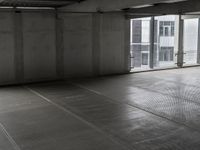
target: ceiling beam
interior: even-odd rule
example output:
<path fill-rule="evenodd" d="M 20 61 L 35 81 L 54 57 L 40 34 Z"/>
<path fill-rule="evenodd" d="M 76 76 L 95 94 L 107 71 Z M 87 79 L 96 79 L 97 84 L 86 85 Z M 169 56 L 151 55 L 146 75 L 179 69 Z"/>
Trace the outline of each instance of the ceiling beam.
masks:
<path fill-rule="evenodd" d="M 59 7 L 69 5 L 83 1 L 84 0 L 1 0 L 0 2 L 0 6 L 4 6 L 21 7 Z"/>
<path fill-rule="evenodd" d="M 176 14 L 185 14 L 191 12 L 196 12 L 200 11 L 200 1 L 198 0 L 190 0 L 186 1 L 173 3 L 162 3 L 154 4 L 153 6 L 142 8 L 132 8 L 124 10 L 126 12 L 131 14 L 135 14 L 140 15 L 138 14 L 147 15 L 157 15 Z"/>

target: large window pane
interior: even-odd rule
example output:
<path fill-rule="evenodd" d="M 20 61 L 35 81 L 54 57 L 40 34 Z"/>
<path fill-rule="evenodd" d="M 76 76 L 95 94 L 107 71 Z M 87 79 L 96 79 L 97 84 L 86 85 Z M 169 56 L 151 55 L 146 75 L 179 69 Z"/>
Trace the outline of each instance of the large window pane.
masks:
<path fill-rule="evenodd" d="M 154 37 L 155 35 L 154 44 L 154 68 L 160 68 L 175 67 L 176 65 L 177 60 L 175 56 L 175 55 L 177 52 L 177 35 L 175 35 L 179 32 L 177 32 L 178 28 L 176 30 L 176 26 L 178 22 L 178 16 L 172 15 L 166 15 L 168 16 L 163 16 L 155 17 L 155 23 L 154 32 L 155 30 Z"/>
<path fill-rule="evenodd" d="M 198 44 L 199 38 L 199 18 L 192 16 L 183 16 L 173 15 L 167 15 L 163 16 L 160 16 L 149 18 L 132 19 L 131 22 L 131 66 L 134 70 L 138 70 L 150 69 L 153 63 L 153 69 L 166 68 L 173 67 L 177 67 L 177 64 L 182 67 L 182 62 L 184 62 L 184 65 L 194 65 L 200 62 L 199 58 L 200 56 L 200 50 L 198 50 L 200 45 Z M 151 48 L 152 41 L 150 33 L 152 33 L 154 30 L 154 40 L 153 51 Z M 154 19 L 154 26 L 152 29 L 151 24 Z M 183 18 L 183 22 L 179 20 Z M 179 58 L 179 60 L 176 59 Z"/>
<path fill-rule="evenodd" d="M 183 44 L 185 55 L 184 54 L 184 59 L 185 65 L 188 65 L 197 64 L 197 58 L 198 36 L 198 25 L 199 19 L 197 18 L 193 19 L 185 19 L 184 22 L 184 40 Z"/>
<path fill-rule="evenodd" d="M 135 69 L 133 70 L 142 70 L 149 69 L 149 61 L 150 53 L 149 55 L 150 47 L 150 18 L 141 18 L 139 19 L 132 19 L 131 22 L 131 67 Z"/>

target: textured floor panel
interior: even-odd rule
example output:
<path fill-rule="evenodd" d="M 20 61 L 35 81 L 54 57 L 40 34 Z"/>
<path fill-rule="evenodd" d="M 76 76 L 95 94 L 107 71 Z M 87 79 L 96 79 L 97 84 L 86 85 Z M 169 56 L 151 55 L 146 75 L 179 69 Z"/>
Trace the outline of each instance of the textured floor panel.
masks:
<path fill-rule="evenodd" d="M 42 85 L 30 87 L 56 103 L 70 110 L 109 134 L 126 144 L 131 146 L 133 149 L 140 150 L 150 149 L 154 150 L 161 149 L 175 149 L 186 150 L 190 148 L 194 149 L 199 149 L 200 145 L 200 134 L 183 126 L 178 125 L 165 119 L 158 117 L 146 112 L 130 106 L 125 104 L 120 104 L 105 98 L 105 97 L 92 93 L 89 91 L 77 88 L 76 91 L 72 85 L 73 92 L 72 94 L 67 84 L 65 89 L 62 84 L 62 92 L 60 89 L 60 85 L 53 85 L 40 86 Z M 55 94 L 55 91 L 58 91 L 58 94 Z"/>
<path fill-rule="evenodd" d="M 0 150 L 17 150 L 15 148 L 9 140 L 8 137 L 7 137 L 5 132 L 3 131 L 5 130 L 0 127 Z"/>
<path fill-rule="evenodd" d="M 193 101 L 199 103 L 200 103 L 200 98 L 199 100 L 200 94 L 200 87 L 197 87 L 189 85 L 185 85 L 180 83 L 175 83 L 169 82 L 163 81 L 165 82 L 160 82 L 147 87 L 139 86 L 138 87 L 152 91 L 161 93 L 177 97 L 179 98 L 188 100 Z"/>
<path fill-rule="evenodd" d="M 187 85 L 180 82 L 178 75 L 181 74 L 181 79 L 184 79 L 183 71 L 179 70 L 182 73 L 173 73 L 177 70 L 169 71 L 153 72 L 145 74 L 145 73 L 135 75 L 117 76 L 113 78 L 106 78 L 95 80 L 79 81 L 78 84 L 84 88 L 99 92 L 101 94 L 111 98 L 117 101 L 139 107 L 148 111 L 167 118 L 178 122 L 199 130 L 200 122 L 200 88 L 196 85 Z M 161 79 L 154 76 L 159 74 L 169 76 L 169 75 L 173 76 L 177 76 L 176 82 L 168 82 L 168 77 Z M 187 72 L 187 69 L 183 69 L 184 73 Z M 195 72 L 195 69 L 192 69 L 193 73 Z M 196 68 L 197 72 L 199 68 Z M 200 82 L 200 76 L 199 79 Z"/>
<path fill-rule="evenodd" d="M 0 114 L 0 118 L 7 130 L 22 150 L 53 150 L 57 149 L 62 150 L 78 150 L 80 149 L 85 150 L 89 150 L 116 149 L 120 150 L 124 148 L 114 143 L 108 138 L 87 126 L 78 121 L 69 115 L 67 116 L 60 112 L 54 108 L 48 106 L 48 107 L 26 110 L 21 110 L 14 113 L 4 114 Z"/>
<path fill-rule="evenodd" d="M 200 121 L 200 104 L 197 104 L 190 101 L 179 98 L 177 98 L 167 95 L 160 94 L 143 90 L 144 89 L 133 88 L 134 93 L 127 95 L 123 97 L 120 97 L 120 99 L 124 99 L 125 102 L 129 104 L 135 106 L 137 106 L 146 110 L 154 113 L 160 116 L 162 116 L 180 123 L 192 127 L 190 128 L 195 128 L 199 131 Z M 139 94 L 142 93 L 144 94 Z"/>
<path fill-rule="evenodd" d="M 6 111 L 0 112 L 0 121 L 6 130 L 16 143 L 20 149 L 13 149 L 16 150 L 66 150 L 103 150 L 101 149 L 110 150 L 127 150 L 126 148 L 117 142 L 113 141 L 110 137 L 88 125 L 88 124 L 83 121 L 78 119 L 72 115 L 67 113 L 52 105 L 44 105 L 37 107 L 31 107 L 28 105 L 24 106 L 23 104 L 23 109 L 16 109 L 8 108 L 12 111 Z M 0 146 L 1 150 L 13 150 L 7 146 L 7 142 L 4 137 L 2 137 L 0 131 Z M 20 99 L 20 102 L 27 101 L 26 96 L 26 91 L 23 98 L 23 95 L 16 97 L 9 97 L 13 100 Z M 34 100 L 46 103 L 44 99 L 34 94 L 29 91 L 29 95 L 35 95 Z M 11 94 L 14 92 L 8 93 Z M 12 101 L 10 102 L 12 105 Z"/>
<path fill-rule="evenodd" d="M 0 89 L 0 122 L 5 128 L 8 133 L 21 150 L 56 150 L 54 149 L 64 150 L 130 150 L 200 150 L 200 133 L 199 129 L 200 123 L 200 67 L 192 68 L 143 73 L 127 75 L 115 76 L 84 80 L 77 80 L 74 85 L 62 82 L 37 84 L 28 86 L 33 90 L 22 87 L 9 87 Z M 9 140 L 5 133 L 0 130 L 0 149 L 5 150 L 16 150 Z"/>
<path fill-rule="evenodd" d="M 38 98 L 35 94 L 31 93 L 23 88 L 24 87 L 8 87 L 6 88 L 0 88 L 0 113 L 4 113 L 8 112 L 13 111 L 13 112 L 17 110 L 26 109 L 37 107 L 41 107 L 45 105 L 49 105 L 49 104 L 45 102 L 40 98 Z"/>

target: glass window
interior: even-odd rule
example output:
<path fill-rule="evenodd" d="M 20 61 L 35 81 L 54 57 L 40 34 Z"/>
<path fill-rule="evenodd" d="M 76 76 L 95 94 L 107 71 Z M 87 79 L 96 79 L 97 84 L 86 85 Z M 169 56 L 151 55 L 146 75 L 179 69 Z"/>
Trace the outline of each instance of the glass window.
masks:
<path fill-rule="evenodd" d="M 171 22 L 169 21 L 164 21 L 164 26 L 170 26 L 171 24 Z"/>
<path fill-rule="evenodd" d="M 172 47 L 161 47 L 159 54 L 159 61 L 173 61 L 174 59 L 174 48 Z"/>
<path fill-rule="evenodd" d="M 160 36 L 174 36 L 175 24 L 175 22 L 173 21 L 160 21 Z"/>
<path fill-rule="evenodd" d="M 186 54 L 184 55 L 184 59 L 185 65 L 190 65 L 195 64 L 199 61 L 197 60 L 198 56 L 198 41 L 199 35 L 198 37 L 199 27 L 199 20 L 198 18 L 194 18 L 192 19 L 185 19 L 184 22 L 184 44 L 183 42 L 184 51 Z"/>
<path fill-rule="evenodd" d="M 150 22 L 151 18 L 139 18 L 135 19 L 132 19 L 131 22 L 131 34 L 130 39 L 131 37 L 131 43 L 130 47 L 131 49 L 130 56 L 130 60 L 131 68 L 134 68 L 134 70 L 144 70 L 149 69 L 149 60 L 150 42 Z"/>
<path fill-rule="evenodd" d="M 148 65 L 148 53 L 142 53 L 142 65 Z"/>
<path fill-rule="evenodd" d="M 175 34 L 175 22 L 171 22 L 171 36 L 174 36 Z"/>
<path fill-rule="evenodd" d="M 150 31 L 149 33 L 150 29 L 150 21 L 148 20 L 143 20 L 142 23 L 142 32 L 141 30 L 142 34 L 141 36 L 142 40 L 142 43 L 149 43 L 150 41 Z"/>
<path fill-rule="evenodd" d="M 163 36 L 164 36 L 164 32 L 163 27 L 160 27 L 160 35 Z"/>
<path fill-rule="evenodd" d="M 165 35 L 165 36 L 169 36 L 169 27 L 165 27 L 164 29 L 165 33 L 164 31 Z"/>

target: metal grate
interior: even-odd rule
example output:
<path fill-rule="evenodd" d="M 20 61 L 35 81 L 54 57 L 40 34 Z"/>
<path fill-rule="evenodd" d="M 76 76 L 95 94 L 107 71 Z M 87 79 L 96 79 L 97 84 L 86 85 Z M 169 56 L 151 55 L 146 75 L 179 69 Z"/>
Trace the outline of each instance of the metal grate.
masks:
<path fill-rule="evenodd" d="M 60 7 L 64 6 L 69 5 L 83 1 L 85 0 L 0 0 L 0 6 L 22 7 Z"/>

